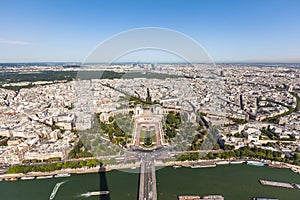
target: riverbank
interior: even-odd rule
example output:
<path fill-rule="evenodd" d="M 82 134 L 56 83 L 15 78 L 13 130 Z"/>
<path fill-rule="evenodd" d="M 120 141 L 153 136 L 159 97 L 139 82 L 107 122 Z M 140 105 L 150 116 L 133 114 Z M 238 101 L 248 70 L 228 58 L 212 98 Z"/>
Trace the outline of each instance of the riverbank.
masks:
<path fill-rule="evenodd" d="M 80 174 L 97 173 L 102 171 L 123 170 L 130 170 L 138 173 L 138 170 L 134 171 L 136 169 L 140 167 L 140 163 L 134 163 L 130 164 L 112 165 L 107 165 L 103 167 L 98 166 L 89 168 L 87 167 L 72 169 L 63 169 L 50 172 L 29 172 L 25 174 L 21 173 L 15 174 L 4 174 L 0 175 L 0 179 L 7 180 L 15 180 L 19 179 L 23 177 L 30 177 L 49 176 L 53 176 L 59 174 Z M 173 166 L 174 168 L 181 167 L 194 168 L 198 168 L 217 167 L 218 165 L 237 164 L 241 164 L 245 163 L 250 160 L 242 159 L 244 160 L 227 160 L 218 159 L 214 160 L 208 160 L 188 161 L 184 161 L 162 162 L 156 162 L 156 168 L 162 167 Z M 300 175 L 300 166 L 297 166 L 285 163 L 271 161 L 265 160 L 258 160 L 250 159 L 253 161 L 257 161 L 262 162 L 269 167 L 276 168 L 285 168 L 289 169 L 295 173 Z"/>
<path fill-rule="evenodd" d="M 30 177 L 49 176 L 53 176 L 59 174 L 80 174 L 97 173 L 103 171 L 119 170 L 122 169 L 138 168 L 140 164 L 139 163 L 136 163 L 132 164 L 112 165 L 108 165 L 104 167 L 102 167 L 98 166 L 89 168 L 87 167 L 78 168 L 74 169 L 68 169 L 70 168 L 65 169 L 57 170 L 50 172 L 29 172 L 25 174 L 24 173 L 10 174 L 2 174 L 0 175 L 0 179 L 13 179 L 11 180 L 18 179 L 24 177 Z"/>
<path fill-rule="evenodd" d="M 267 180 L 291 183 L 299 183 L 299 176 L 288 169 L 280 169 L 268 167 L 259 167 L 243 164 L 228 164 L 210 168 L 193 169 L 188 167 L 172 168 L 174 167 L 163 167 L 156 171 L 157 189 L 158 200 L 176 200 L 178 195 L 183 195 L 192 194 L 202 196 L 212 194 L 218 194 L 224 196 L 225 200 L 238 199 L 251 199 L 255 197 L 275 198 L 282 200 L 299 200 L 300 190 L 289 189 L 260 185 L 259 179 Z M 51 192 L 56 183 L 66 180 L 69 181 L 61 187 L 55 199 L 72 200 L 83 200 L 87 198 L 80 196 L 89 191 L 101 191 L 103 181 L 107 183 L 108 189 L 110 192 L 110 199 L 114 200 L 125 199 L 137 199 L 139 183 L 139 173 L 128 173 L 127 170 L 112 170 L 104 175 L 100 173 L 74 174 L 66 178 L 52 178 L 40 180 L 36 179 L 32 180 L 8 182 L 4 181 L 0 182 L 0 199 L 20 199 L 24 200 L 41 199 L 48 199 Z M 99 200 L 99 197 L 89 197 L 90 200 Z"/>

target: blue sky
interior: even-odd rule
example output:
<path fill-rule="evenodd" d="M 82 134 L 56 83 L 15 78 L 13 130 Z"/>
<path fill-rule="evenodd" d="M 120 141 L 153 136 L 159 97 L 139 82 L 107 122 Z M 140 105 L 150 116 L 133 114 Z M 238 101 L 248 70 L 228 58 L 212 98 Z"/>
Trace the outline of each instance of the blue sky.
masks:
<path fill-rule="evenodd" d="M 82 61 L 96 45 L 109 37 L 122 31 L 142 27 L 162 27 L 176 30 L 189 36 L 201 44 L 215 61 L 220 62 L 300 62 L 300 0 L 238 0 L 234 1 L 226 0 L 175 0 L 103 1 L 92 1 L 85 0 L 68 1 L 64 0 L 16 1 L 0 0 L 0 62 L 15 62 Z"/>

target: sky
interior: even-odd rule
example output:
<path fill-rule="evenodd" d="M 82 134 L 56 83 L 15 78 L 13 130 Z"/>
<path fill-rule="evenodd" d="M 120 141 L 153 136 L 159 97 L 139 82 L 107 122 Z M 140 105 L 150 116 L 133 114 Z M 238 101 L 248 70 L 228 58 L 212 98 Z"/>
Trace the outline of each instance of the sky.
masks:
<path fill-rule="evenodd" d="M 159 27 L 174 30 L 184 34 L 200 44 L 215 62 L 300 62 L 300 0 L 190 0 L 125 0 L 121 1 L 112 0 L 108 1 L 102 0 L 93 1 L 85 0 L 68 1 L 64 0 L 19 0 L 0 0 L 0 62 L 82 62 L 98 44 L 118 33 L 137 28 L 148 27 Z"/>

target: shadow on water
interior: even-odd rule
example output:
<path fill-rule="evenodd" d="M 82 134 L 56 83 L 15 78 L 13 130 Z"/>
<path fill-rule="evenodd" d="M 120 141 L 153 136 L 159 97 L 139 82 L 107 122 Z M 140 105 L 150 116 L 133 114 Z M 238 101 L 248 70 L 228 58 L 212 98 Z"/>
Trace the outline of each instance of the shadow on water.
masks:
<path fill-rule="evenodd" d="M 101 166 L 98 173 L 99 175 L 100 187 L 100 191 L 109 191 L 109 189 L 106 176 L 106 170 L 104 166 Z M 99 199 L 102 200 L 111 200 L 110 195 L 111 194 L 103 194 L 99 196 Z"/>
<path fill-rule="evenodd" d="M 140 187 L 140 181 L 141 173 L 140 171 L 138 181 L 137 194 L 137 200 L 139 200 L 140 189 L 139 185 Z"/>

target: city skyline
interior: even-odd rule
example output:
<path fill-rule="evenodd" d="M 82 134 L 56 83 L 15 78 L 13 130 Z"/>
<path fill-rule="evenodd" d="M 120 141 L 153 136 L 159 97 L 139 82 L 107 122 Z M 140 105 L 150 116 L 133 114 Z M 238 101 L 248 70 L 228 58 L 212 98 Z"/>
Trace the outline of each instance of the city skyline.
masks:
<path fill-rule="evenodd" d="M 163 2 L 153 1 L 146 1 L 140 2 L 134 1 L 126 2 L 116 1 L 112 3 L 105 1 L 76 1 L 71 4 L 66 1 L 61 2 L 31 1 L 15 1 L 11 2 L 2 2 L 0 22 L 4 31 L 0 34 L 0 62 L 82 62 L 87 55 L 100 43 L 106 39 L 123 31 L 145 27 L 160 27 L 180 32 L 194 39 L 197 43 L 201 44 L 215 62 L 300 62 L 299 54 L 300 50 L 300 40 L 298 36 L 300 33 L 299 20 L 300 14 L 296 11 L 299 6 L 299 1 L 225 1 L 187 1 L 167 1 Z M 168 60 L 162 62 L 175 62 L 171 56 Z M 143 61 L 143 56 L 136 61 Z"/>

